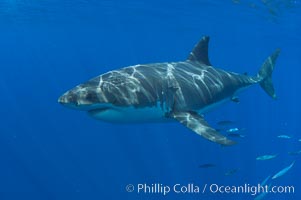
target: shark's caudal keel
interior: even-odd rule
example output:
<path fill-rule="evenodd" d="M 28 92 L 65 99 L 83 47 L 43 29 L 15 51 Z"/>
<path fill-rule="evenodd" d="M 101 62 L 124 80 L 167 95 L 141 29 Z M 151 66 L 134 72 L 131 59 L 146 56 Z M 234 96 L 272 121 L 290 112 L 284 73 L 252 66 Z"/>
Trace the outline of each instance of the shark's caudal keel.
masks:
<path fill-rule="evenodd" d="M 272 74 L 276 60 L 279 54 L 280 50 L 277 49 L 271 56 L 267 58 L 256 76 L 249 76 L 226 71 L 213 67 L 210 62 L 208 56 L 208 47 L 209 37 L 203 37 L 201 41 L 196 45 L 186 61 L 165 63 L 158 63 L 132 66 L 109 72 L 94 78 L 68 91 L 59 98 L 59 103 L 71 108 L 88 112 L 89 115 L 97 119 L 112 122 L 154 122 L 177 121 L 198 134 L 211 141 L 224 145 L 231 145 L 235 143 L 219 133 L 208 124 L 201 115 L 210 108 L 228 99 L 237 102 L 236 93 L 241 89 L 252 85 L 258 83 L 272 98 L 276 98 L 272 81 Z"/>

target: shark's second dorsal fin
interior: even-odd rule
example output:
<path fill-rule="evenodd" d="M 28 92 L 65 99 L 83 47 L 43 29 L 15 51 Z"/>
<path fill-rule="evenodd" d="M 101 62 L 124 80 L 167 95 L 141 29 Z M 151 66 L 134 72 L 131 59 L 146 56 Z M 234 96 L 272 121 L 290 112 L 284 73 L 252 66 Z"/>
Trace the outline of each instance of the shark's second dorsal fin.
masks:
<path fill-rule="evenodd" d="M 208 50 L 209 36 L 204 36 L 196 45 L 188 57 L 188 60 L 191 61 L 196 61 L 206 65 L 211 66 L 211 64 L 208 57 Z"/>

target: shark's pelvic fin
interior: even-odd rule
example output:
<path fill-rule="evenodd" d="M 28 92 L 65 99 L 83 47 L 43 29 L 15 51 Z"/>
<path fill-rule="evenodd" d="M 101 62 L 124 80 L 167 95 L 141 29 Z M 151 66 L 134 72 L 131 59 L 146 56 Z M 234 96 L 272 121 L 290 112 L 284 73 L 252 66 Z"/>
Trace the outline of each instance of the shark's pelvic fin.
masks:
<path fill-rule="evenodd" d="M 213 142 L 218 143 L 222 145 L 231 145 L 235 144 L 235 142 L 226 138 L 226 137 L 221 134 L 214 129 L 210 127 L 210 126 L 204 119 L 204 118 L 199 115 L 195 112 L 171 112 L 170 116 L 178 121 L 182 124 L 190 129 L 196 133 Z"/>
<path fill-rule="evenodd" d="M 273 72 L 276 61 L 277 58 L 280 52 L 280 49 L 276 49 L 274 53 L 266 59 L 259 71 L 257 76 L 259 79 L 260 85 L 266 92 L 266 93 L 274 99 L 276 99 L 276 96 L 274 88 L 272 81 L 272 72 Z"/>
<path fill-rule="evenodd" d="M 236 102 L 234 103 L 239 103 L 240 101 L 239 97 L 235 96 L 233 96 L 232 98 L 231 96 L 231 101 Z"/>
<path fill-rule="evenodd" d="M 186 60 L 192 61 L 196 61 L 206 65 L 211 66 L 211 64 L 209 60 L 208 53 L 208 48 L 209 38 L 208 36 L 204 36 L 196 45 L 188 57 L 188 59 Z"/>

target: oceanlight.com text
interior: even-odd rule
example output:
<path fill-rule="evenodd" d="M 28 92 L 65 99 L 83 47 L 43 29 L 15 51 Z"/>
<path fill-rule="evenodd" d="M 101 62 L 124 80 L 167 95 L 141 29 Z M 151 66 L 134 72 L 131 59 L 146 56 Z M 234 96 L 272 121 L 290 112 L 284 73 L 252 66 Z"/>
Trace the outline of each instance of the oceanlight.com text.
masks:
<path fill-rule="evenodd" d="M 160 183 L 146 184 L 148 183 L 140 183 L 136 184 L 128 184 L 125 189 L 130 193 L 134 192 L 138 194 L 152 194 L 161 195 L 165 196 L 171 193 L 180 194 L 203 194 L 207 193 L 218 194 L 248 194 L 253 196 L 264 193 L 270 193 L 275 194 L 277 193 L 294 194 L 295 190 L 294 186 L 283 186 L 261 185 L 259 184 L 255 185 L 251 185 L 246 183 L 241 185 L 223 185 L 217 184 L 211 183 L 213 184 L 207 184 L 199 185 L 194 183 L 182 184 L 178 183 L 171 185 L 164 184 Z"/>
<path fill-rule="evenodd" d="M 227 185 L 227 186 L 215 184 L 211 184 L 210 186 L 209 184 L 209 191 L 212 193 L 236 193 L 241 194 L 246 193 L 254 196 L 260 193 L 293 193 L 296 191 L 295 190 L 294 186 L 280 186 L 260 185 L 261 184 L 254 185 L 246 184 L 238 186 L 231 186 Z M 207 184 L 206 188 L 208 186 Z"/>

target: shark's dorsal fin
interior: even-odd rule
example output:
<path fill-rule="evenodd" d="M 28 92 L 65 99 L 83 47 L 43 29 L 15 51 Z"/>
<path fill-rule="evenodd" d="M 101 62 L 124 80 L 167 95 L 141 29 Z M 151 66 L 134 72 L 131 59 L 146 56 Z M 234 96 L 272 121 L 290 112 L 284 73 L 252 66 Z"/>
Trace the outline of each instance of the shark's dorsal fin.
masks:
<path fill-rule="evenodd" d="M 211 64 L 208 57 L 208 50 L 209 36 L 204 36 L 196 45 L 188 57 L 188 60 L 191 61 L 196 61 L 206 65 L 211 66 Z"/>

